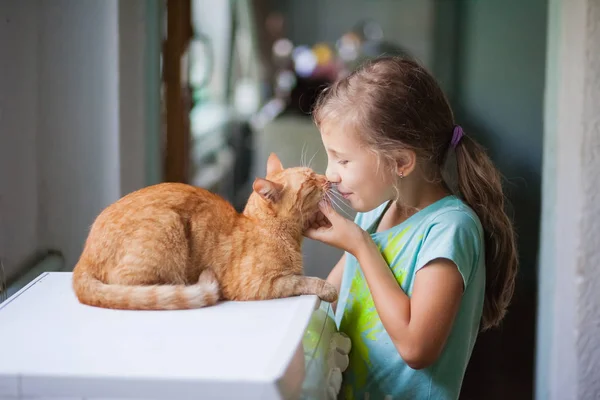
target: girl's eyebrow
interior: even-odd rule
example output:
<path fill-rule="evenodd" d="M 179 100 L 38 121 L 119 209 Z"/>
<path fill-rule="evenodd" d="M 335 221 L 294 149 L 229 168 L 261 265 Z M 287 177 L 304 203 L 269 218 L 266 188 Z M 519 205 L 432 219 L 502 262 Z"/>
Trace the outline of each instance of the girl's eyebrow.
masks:
<path fill-rule="evenodd" d="M 345 155 L 344 153 L 337 151 L 333 149 L 327 149 L 329 152 L 336 156 L 341 156 Z"/>

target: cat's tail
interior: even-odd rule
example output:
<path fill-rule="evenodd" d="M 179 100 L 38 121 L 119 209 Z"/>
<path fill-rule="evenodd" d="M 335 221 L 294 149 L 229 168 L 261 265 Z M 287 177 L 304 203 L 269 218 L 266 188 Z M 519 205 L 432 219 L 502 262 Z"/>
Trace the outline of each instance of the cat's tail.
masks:
<path fill-rule="evenodd" d="M 193 285 L 160 285 L 144 286 L 105 284 L 88 271 L 76 269 L 73 273 L 73 288 L 78 299 L 82 303 L 87 305 L 105 308 L 131 310 L 170 310 L 198 308 L 215 304 L 220 298 L 219 282 L 211 271 L 205 270 L 201 275 L 197 283 Z"/>

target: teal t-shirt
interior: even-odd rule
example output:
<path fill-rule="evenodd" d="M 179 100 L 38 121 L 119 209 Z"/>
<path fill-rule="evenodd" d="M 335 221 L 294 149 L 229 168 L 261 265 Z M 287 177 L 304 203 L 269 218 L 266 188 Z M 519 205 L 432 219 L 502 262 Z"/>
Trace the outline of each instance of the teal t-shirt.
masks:
<path fill-rule="evenodd" d="M 382 399 L 430 399 L 441 400 L 458 398 L 465 370 L 478 334 L 483 306 L 485 286 L 485 266 L 483 229 L 477 216 L 472 209 L 455 196 L 448 196 L 415 213 L 403 223 L 385 231 L 376 232 L 378 223 L 387 207 L 387 202 L 370 212 L 357 214 L 355 221 L 360 227 L 370 233 L 404 292 L 411 298 L 416 273 L 430 261 L 440 258 L 449 259 L 456 264 L 463 278 L 465 288 L 458 313 L 442 354 L 434 364 L 422 370 L 413 370 L 403 361 L 379 318 L 367 284 L 356 258 L 347 254 L 336 314 L 336 323 L 340 331 L 345 333 L 353 340 L 349 366 L 344 374 L 343 386 L 340 394 L 345 400 Z"/>

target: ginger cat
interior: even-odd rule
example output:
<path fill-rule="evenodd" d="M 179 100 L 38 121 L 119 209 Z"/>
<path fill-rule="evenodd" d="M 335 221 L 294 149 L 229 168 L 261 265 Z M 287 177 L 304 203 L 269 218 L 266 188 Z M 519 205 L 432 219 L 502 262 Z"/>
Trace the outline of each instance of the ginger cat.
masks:
<path fill-rule="evenodd" d="M 73 288 L 80 302 L 88 305 L 117 309 L 144 310 L 187 309 L 212 305 L 220 299 L 237 300 L 261 300 L 313 293 L 330 303 L 338 299 L 335 287 L 321 279 L 303 276 L 301 247 L 304 223 L 318 212 L 318 205 L 329 187 L 326 178 L 307 168 L 284 168 L 274 153 L 268 159 L 266 179 L 257 178 L 244 211 L 241 215 L 224 199 L 203 189 L 179 183 L 163 183 L 142 189 L 125 196 L 101 212 L 92 226 L 80 258 L 73 272 Z"/>

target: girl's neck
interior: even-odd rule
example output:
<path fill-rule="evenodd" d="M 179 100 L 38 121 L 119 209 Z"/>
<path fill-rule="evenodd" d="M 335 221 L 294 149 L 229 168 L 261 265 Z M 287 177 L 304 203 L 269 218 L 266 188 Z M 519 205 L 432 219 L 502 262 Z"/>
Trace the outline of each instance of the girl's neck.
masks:
<path fill-rule="evenodd" d="M 398 188 L 400 192 L 400 198 L 398 202 L 401 207 L 418 211 L 432 204 L 450 194 L 450 191 L 447 186 L 443 181 L 439 173 L 434 173 L 427 169 L 418 168 L 414 170 L 407 176 L 398 182 Z"/>
<path fill-rule="evenodd" d="M 402 181 L 399 188 L 400 192 L 400 199 L 393 201 L 382 221 L 383 228 L 387 229 L 403 222 L 417 212 L 451 194 L 446 185 L 442 182 L 434 182 L 422 181 L 417 184 L 413 181 L 406 179 L 406 182 Z"/>

